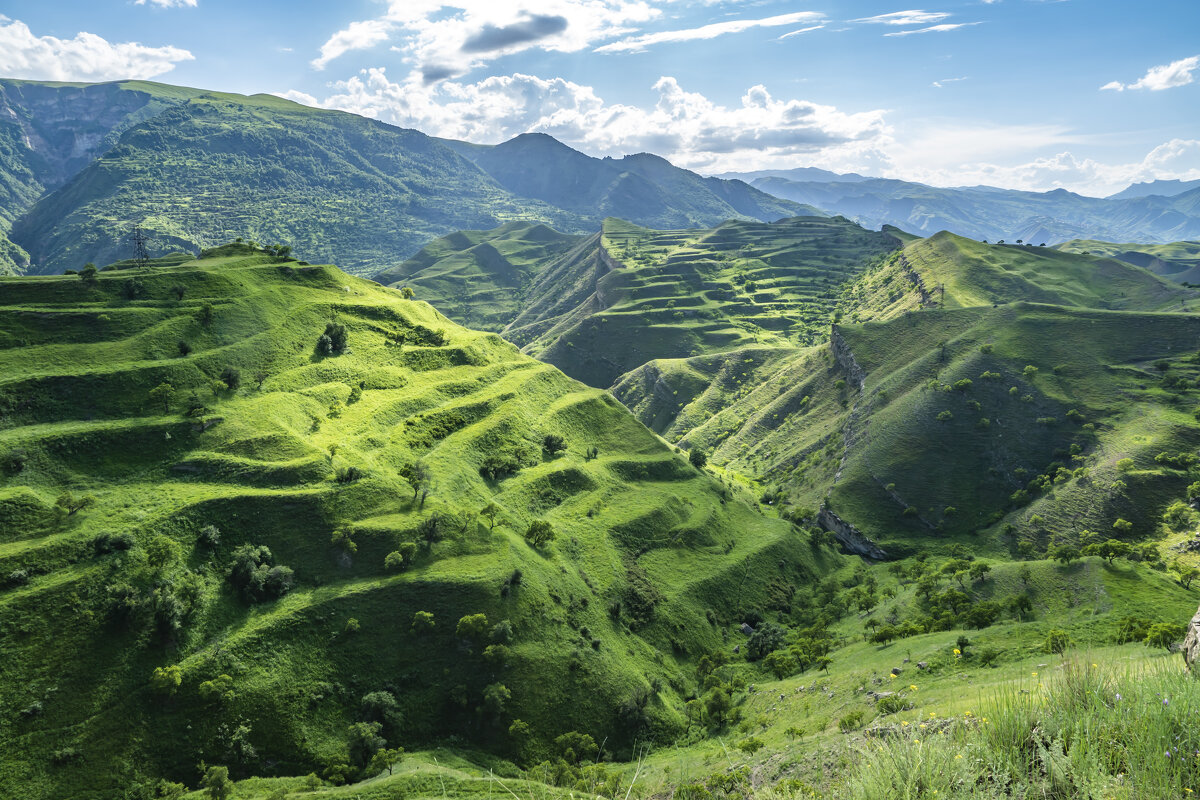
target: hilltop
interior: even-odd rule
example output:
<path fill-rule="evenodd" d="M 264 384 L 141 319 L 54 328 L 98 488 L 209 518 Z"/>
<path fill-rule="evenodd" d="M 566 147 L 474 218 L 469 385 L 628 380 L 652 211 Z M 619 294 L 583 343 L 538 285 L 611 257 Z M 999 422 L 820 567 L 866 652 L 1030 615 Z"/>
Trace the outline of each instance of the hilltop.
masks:
<path fill-rule="evenodd" d="M 823 540 L 753 511 L 741 490 L 698 470 L 641 425 L 616 400 L 520 353 L 497 335 L 460 328 L 425 303 L 327 266 L 310 266 L 242 243 L 134 268 L 0 282 L 0 576 L 0 697 L 0 787 L 21 797 L 102 797 L 164 778 L 196 785 L 198 761 L 229 766 L 234 776 L 319 774 L 332 781 L 353 779 L 382 742 L 411 749 L 445 741 L 529 764 L 556 751 L 555 737 L 586 733 L 612 753 L 628 755 L 634 740 L 670 741 L 688 726 L 684 700 L 697 692 L 695 666 L 750 609 L 766 609 L 845 563 Z"/>
<path fill-rule="evenodd" d="M 336 261 L 354 274 L 396 265 L 436 237 L 461 229 L 488 229 L 512 221 L 544 223 L 572 233 L 592 233 L 609 213 L 650 224 L 713 225 L 730 218 L 772 219 L 813 211 L 733 181 L 704 178 L 657 158 L 634 156 L 618 164 L 585 156 L 545 136 L 522 137 L 491 149 L 450 142 L 348 113 L 306 107 L 272 95 L 246 96 L 136 81 L 86 85 L 0 80 L 0 245 L 0 272 L 54 273 L 131 256 L 131 227 L 139 224 L 148 235 L 152 256 L 180 249 L 192 252 L 241 236 L 265 243 L 285 243 L 308 259 Z"/>
<path fill-rule="evenodd" d="M 1140 267 L 1179 283 L 1200 283 L 1200 241 L 1186 241 L 1163 244 L 1145 244 L 1133 243 L 1119 244 L 1094 240 L 1071 240 L 1054 247 L 1067 252 L 1096 255 L 1117 259 Z"/>

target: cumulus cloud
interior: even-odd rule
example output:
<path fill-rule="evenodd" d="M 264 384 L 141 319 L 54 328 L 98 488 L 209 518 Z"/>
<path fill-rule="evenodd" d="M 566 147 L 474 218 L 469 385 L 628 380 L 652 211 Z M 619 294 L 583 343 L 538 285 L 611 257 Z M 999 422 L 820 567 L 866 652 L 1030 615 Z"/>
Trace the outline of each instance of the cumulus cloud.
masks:
<path fill-rule="evenodd" d="M 920 10 L 905 10 L 852 20 L 853 22 L 883 24 L 901 26 L 936 23 L 949 17 L 950 13 L 942 12 L 928 12 Z"/>
<path fill-rule="evenodd" d="M 355 22 L 330 36 L 312 65 L 319 70 L 346 52 L 373 47 L 385 41 L 394 41 L 393 50 L 400 53 L 423 82 L 431 83 L 461 75 L 497 57 L 535 48 L 559 52 L 577 52 L 603 41 L 635 32 L 635 27 L 660 16 L 662 11 L 647 0 L 541 0 L 533 12 L 526 0 L 389 0 L 387 11 L 378 18 Z"/>
<path fill-rule="evenodd" d="M 135 0 L 135 5 L 144 5 L 148 4 L 164 8 L 175 7 L 197 7 L 197 0 Z"/>
<path fill-rule="evenodd" d="M 946 23 L 923 28 L 885 33 L 884 37 L 901 37 L 916 34 L 946 32 L 966 27 L 982 24 L 979 22 L 970 22 L 968 23 Z"/>
<path fill-rule="evenodd" d="M 1146 89 L 1152 91 L 1159 91 L 1186 85 L 1194 82 L 1194 73 L 1200 65 L 1200 56 L 1192 56 L 1171 63 L 1150 68 L 1145 75 L 1132 84 L 1125 84 L 1118 81 L 1112 81 L 1100 87 L 1103 90 L 1112 90 L 1117 91 Z"/>
<path fill-rule="evenodd" d="M 346 28 L 337 32 L 322 45 L 319 56 L 310 63 L 317 70 L 324 69 L 329 62 L 350 51 L 369 48 L 388 40 L 395 26 L 386 20 L 367 20 L 353 22 Z"/>
<path fill-rule="evenodd" d="M 651 46 L 659 44 L 709 39 L 728 34 L 739 33 L 753 28 L 764 27 L 773 27 L 824 21 L 824 16 L 816 12 L 796 12 L 766 18 L 730 20 L 689 29 L 665 31 L 630 37 L 596 48 L 596 52 L 608 53 L 625 51 L 640 52 Z M 805 30 L 811 30 L 818 26 L 814 26 Z"/>
<path fill-rule="evenodd" d="M 384 70 L 376 67 L 333 85 L 334 94 L 321 100 L 297 92 L 285 93 L 288 98 L 311 105 L 345 110 L 445 137 L 492 144 L 529 131 L 545 132 L 590 154 L 618 156 L 639 151 L 655 152 L 683 166 L 714 171 L 741 169 L 766 161 L 782 164 L 820 153 L 832 159 L 838 150 L 877 145 L 890 134 L 882 111 L 847 113 L 834 107 L 796 99 L 776 99 L 762 85 L 749 88 L 736 106 L 723 106 L 698 93 L 688 91 L 673 77 L 663 76 L 652 85 L 658 100 L 649 108 L 607 102 L 591 88 L 560 78 L 544 78 L 521 74 L 491 76 L 475 83 L 449 81 L 430 87 L 414 75 L 400 82 L 391 81 Z"/>
<path fill-rule="evenodd" d="M 103 81 L 121 79 L 144 79 L 160 75 L 173 69 L 178 62 L 195 59 L 189 51 L 171 46 L 151 47 L 134 42 L 112 43 L 95 34 L 81 32 L 71 39 L 61 39 L 51 36 L 35 36 L 25 23 L 0 15 L 0 73 L 8 77 L 41 80 L 70 81 Z"/>

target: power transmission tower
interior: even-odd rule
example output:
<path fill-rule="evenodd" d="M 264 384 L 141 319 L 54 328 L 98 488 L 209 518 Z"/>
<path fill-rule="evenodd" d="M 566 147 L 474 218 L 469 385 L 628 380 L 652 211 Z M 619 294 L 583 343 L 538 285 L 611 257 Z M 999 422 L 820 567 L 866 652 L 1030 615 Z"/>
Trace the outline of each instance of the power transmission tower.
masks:
<path fill-rule="evenodd" d="M 139 270 L 144 270 L 148 268 L 148 264 L 149 258 L 146 244 L 147 240 L 147 236 L 139 225 L 135 225 L 133 229 L 132 236 L 134 247 L 134 258 L 136 265 Z"/>

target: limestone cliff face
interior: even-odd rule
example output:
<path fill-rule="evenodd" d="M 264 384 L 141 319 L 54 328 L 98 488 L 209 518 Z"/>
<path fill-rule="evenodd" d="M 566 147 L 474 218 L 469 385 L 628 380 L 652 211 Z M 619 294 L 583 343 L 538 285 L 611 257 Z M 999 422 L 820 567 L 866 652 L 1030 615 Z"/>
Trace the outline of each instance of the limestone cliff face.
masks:
<path fill-rule="evenodd" d="M 821 508 L 818 514 L 817 520 L 820 527 L 831 532 L 847 552 L 877 560 L 883 560 L 888 558 L 888 554 L 851 524 L 842 519 L 827 508 Z"/>
<path fill-rule="evenodd" d="M 1188 626 L 1182 649 L 1182 654 L 1189 668 L 1193 668 L 1193 664 L 1200 656 L 1200 609 L 1198 609 Z"/>
<path fill-rule="evenodd" d="M 848 345 L 841 335 L 836 325 L 832 325 L 831 331 L 830 344 L 835 360 L 847 375 L 848 381 L 855 389 L 862 390 L 865 384 L 865 372 L 856 360 Z"/>

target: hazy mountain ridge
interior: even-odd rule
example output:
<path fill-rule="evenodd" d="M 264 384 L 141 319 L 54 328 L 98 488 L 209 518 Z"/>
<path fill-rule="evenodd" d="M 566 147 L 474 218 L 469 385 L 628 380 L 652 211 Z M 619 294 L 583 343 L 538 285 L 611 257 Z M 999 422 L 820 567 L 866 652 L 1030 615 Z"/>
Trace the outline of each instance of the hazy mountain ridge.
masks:
<path fill-rule="evenodd" d="M 1200 237 L 1200 182 L 1161 182 L 1135 186 L 1107 198 L 1091 198 L 1061 189 L 1045 192 L 1031 192 L 982 186 L 945 188 L 896 179 L 866 178 L 856 175 L 797 180 L 794 171 L 781 170 L 750 173 L 725 173 L 725 177 L 743 176 L 753 186 L 777 196 L 820 207 L 831 213 L 844 215 L 871 229 L 886 223 L 924 236 L 944 229 L 969 238 L 1055 244 L 1072 239 L 1094 239 L 1162 243 Z M 1140 186 L 1172 192 L 1169 196 L 1141 194 Z"/>

